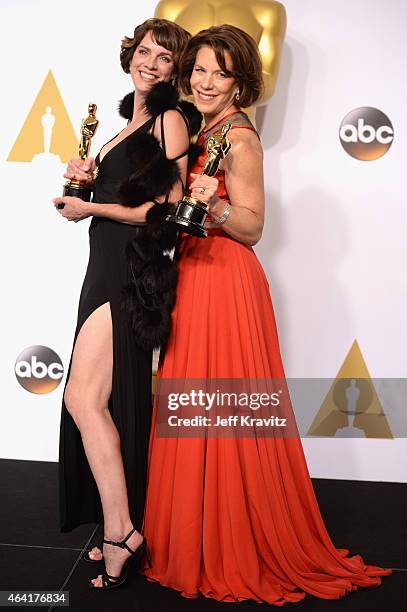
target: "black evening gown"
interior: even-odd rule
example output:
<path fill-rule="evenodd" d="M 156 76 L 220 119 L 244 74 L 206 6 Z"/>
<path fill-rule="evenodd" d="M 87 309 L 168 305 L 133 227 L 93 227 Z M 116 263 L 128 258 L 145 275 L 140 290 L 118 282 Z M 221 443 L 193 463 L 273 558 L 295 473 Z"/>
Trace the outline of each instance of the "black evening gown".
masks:
<path fill-rule="evenodd" d="M 90 248 L 89 262 L 80 297 L 78 317 L 74 343 L 85 321 L 99 307 L 108 302 L 111 310 L 113 335 L 113 365 L 112 390 L 109 402 L 109 409 L 120 437 L 131 519 L 137 530 L 141 529 L 145 497 L 148 450 L 152 406 L 151 389 L 152 365 L 152 352 L 139 348 L 129 322 L 121 306 L 121 290 L 128 280 L 128 267 L 126 263 L 125 250 L 127 243 L 144 231 L 145 227 L 125 224 L 101 217 L 93 217 L 89 230 Z M 101 523 L 103 518 L 100 496 L 85 453 L 80 432 L 63 401 L 60 427 L 59 474 L 60 530 L 65 533 L 84 523 Z M 98 154 L 95 161 L 99 169 L 94 185 L 94 201 L 101 204 L 118 202 L 118 191 L 120 184 L 131 172 L 130 161 L 126 153 L 126 141 L 133 136 L 134 132 L 107 152 L 100 163 Z M 135 132 L 151 130 L 155 120 L 153 116 Z"/>

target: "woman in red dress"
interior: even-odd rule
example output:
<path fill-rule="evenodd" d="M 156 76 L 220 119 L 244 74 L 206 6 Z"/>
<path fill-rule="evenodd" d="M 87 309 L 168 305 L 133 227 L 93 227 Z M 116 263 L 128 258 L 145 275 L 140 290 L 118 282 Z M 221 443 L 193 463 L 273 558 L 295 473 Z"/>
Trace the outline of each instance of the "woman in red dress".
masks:
<path fill-rule="evenodd" d="M 304 599 L 306 592 L 324 599 L 336 599 L 359 587 L 377 586 L 392 570 L 366 565 L 359 555 L 348 557 L 349 550 L 335 548 L 325 528 L 316 499 L 299 437 L 181 437 L 177 432 L 171 437 L 157 436 L 156 405 L 150 444 L 147 499 L 144 522 L 144 533 L 150 544 L 153 566 L 142 570 L 148 579 L 178 590 L 186 597 L 204 596 L 230 602 L 249 599 L 279 606 Z M 268 282 L 252 247 L 260 239 L 263 225 L 264 197 L 261 144 L 255 129 L 240 108 L 252 105 L 261 93 L 261 61 L 255 43 L 247 34 L 235 27 L 224 25 L 202 31 L 191 39 L 183 56 L 181 85 L 186 93 L 192 93 L 205 122 L 199 141 L 202 145 L 227 122 L 233 124 L 228 136 L 232 146 L 215 178 L 201 175 L 207 154 L 204 150 L 197 160 L 189 177 L 191 195 L 207 203 L 210 210 L 207 239 L 184 235 L 181 241 L 176 305 L 173 312 L 171 336 L 159 367 L 158 379 L 161 383 L 167 379 L 283 379 L 284 375 Z"/>

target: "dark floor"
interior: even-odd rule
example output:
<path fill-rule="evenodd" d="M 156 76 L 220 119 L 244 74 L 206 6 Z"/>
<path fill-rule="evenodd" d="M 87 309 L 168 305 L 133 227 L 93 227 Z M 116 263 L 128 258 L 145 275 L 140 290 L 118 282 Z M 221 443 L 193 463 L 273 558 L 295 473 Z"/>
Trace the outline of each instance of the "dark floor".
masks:
<path fill-rule="evenodd" d="M 152 610 L 162 612 L 187 612 L 244 610 L 259 610 L 259 604 L 252 602 L 226 604 L 203 598 L 183 599 L 178 593 L 147 581 L 134 570 L 125 587 L 107 592 L 91 591 L 87 586 L 88 580 L 99 573 L 95 567 L 81 560 L 82 553 L 97 536 L 95 525 L 83 526 L 68 534 L 60 534 L 58 526 L 57 463 L 4 460 L 0 461 L 0 590 L 44 590 L 69 591 L 70 609 L 75 612 L 89 612 L 106 610 L 144 612 Z M 362 588 L 339 600 L 322 600 L 309 596 L 292 607 L 288 604 L 284 607 L 300 612 L 341 610 L 341 612 L 407 612 L 407 485 L 395 483 L 379 483 L 314 479 L 314 485 L 324 519 L 331 537 L 338 548 L 349 548 L 352 554 L 360 553 L 367 563 L 396 569 L 392 575 L 384 578 L 381 587 L 366 589 Z M 51 608 L 56 611 L 60 606 Z"/>

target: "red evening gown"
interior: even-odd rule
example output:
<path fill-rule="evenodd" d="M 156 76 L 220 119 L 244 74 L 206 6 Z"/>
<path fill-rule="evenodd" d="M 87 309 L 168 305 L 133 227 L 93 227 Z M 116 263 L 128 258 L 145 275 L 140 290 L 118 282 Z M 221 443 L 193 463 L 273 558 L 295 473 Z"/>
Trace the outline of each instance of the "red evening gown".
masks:
<path fill-rule="evenodd" d="M 335 548 L 325 528 L 311 482 L 300 438 L 164 438 L 156 436 L 155 406 L 150 441 L 147 498 L 144 522 L 144 532 L 152 552 L 153 568 L 141 570 L 149 579 L 179 591 L 186 597 L 204 596 L 229 602 L 249 599 L 278 606 L 303 599 L 306 593 L 325 599 L 336 599 L 357 588 L 381 585 L 381 576 L 392 574 L 391 570 L 365 564 L 360 554 L 348 558 L 349 550 Z M 209 229 L 207 239 L 183 235 L 180 248 L 179 275 L 176 304 L 173 312 L 172 333 L 158 371 L 158 379 L 246 378 L 267 379 L 284 377 L 272 304 L 265 274 L 252 248 L 235 240 L 220 229 Z M 228 117 L 233 127 L 253 129 L 246 115 L 238 113 Z M 219 197 L 228 199 L 223 175 L 219 172 Z M 201 174 L 206 156 L 204 151 L 191 171 Z"/>

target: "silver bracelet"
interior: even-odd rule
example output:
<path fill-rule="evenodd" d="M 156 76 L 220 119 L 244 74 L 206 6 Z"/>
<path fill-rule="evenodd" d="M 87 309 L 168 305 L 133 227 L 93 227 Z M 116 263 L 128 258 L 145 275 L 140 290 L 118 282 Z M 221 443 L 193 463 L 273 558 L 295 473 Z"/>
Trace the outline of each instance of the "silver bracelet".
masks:
<path fill-rule="evenodd" d="M 225 207 L 224 211 L 221 217 L 212 217 L 215 223 L 218 224 L 222 224 L 226 221 L 230 214 L 231 206 L 230 202 L 229 204 L 228 202 Z"/>

